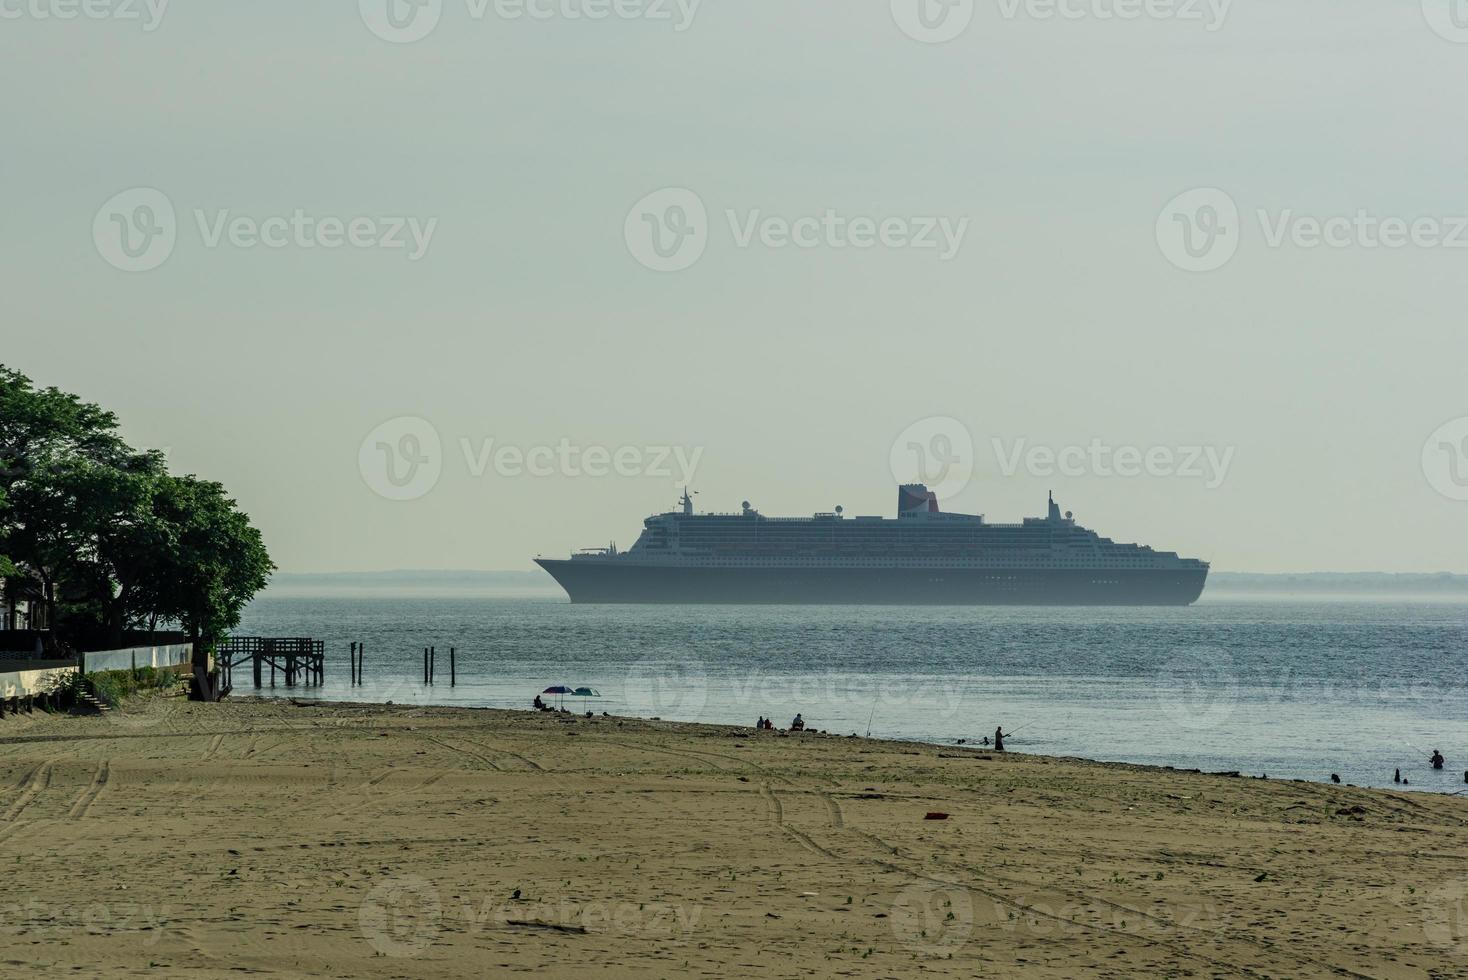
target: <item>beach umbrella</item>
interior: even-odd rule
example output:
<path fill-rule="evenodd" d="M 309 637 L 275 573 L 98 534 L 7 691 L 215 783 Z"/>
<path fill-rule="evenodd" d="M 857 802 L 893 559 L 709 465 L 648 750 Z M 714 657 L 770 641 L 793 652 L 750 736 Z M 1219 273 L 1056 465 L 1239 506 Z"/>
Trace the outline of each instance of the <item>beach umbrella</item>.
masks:
<path fill-rule="evenodd" d="M 563 685 L 554 685 L 541 692 L 544 695 L 553 695 L 562 698 L 566 695 L 574 693 L 570 687 Z"/>
<path fill-rule="evenodd" d="M 573 696 L 585 699 L 590 698 L 597 698 L 601 697 L 599 691 L 593 688 L 587 687 L 577 687 L 572 693 Z"/>

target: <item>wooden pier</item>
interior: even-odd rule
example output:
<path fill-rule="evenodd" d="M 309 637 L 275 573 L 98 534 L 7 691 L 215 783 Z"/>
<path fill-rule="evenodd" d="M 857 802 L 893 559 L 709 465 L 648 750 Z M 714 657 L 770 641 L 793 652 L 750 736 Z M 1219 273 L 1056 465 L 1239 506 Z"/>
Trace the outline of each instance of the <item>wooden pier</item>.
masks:
<path fill-rule="evenodd" d="M 249 664 L 252 669 L 253 686 L 258 689 L 265 686 L 265 669 L 269 667 L 269 686 L 276 686 L 278 674 L 284 686 L 319 686 L 324 683 L 325 667 L 325 641 L 305 638 L 231 637 L 216 648 L 216 663 L 220 673 L 221 688 L 227 690 L 233 687 L 232 674 L 235 667 Z"/>

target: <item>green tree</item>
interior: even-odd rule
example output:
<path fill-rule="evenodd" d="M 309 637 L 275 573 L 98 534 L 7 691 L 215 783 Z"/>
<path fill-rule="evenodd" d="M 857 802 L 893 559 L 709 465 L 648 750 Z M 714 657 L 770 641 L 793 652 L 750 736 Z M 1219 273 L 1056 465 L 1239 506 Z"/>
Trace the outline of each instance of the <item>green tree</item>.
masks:
<path fill-rule="evenodd" d="M 10 578 L 19 574 L 17 568 L 6 554 L 0 552 L 0 579 Z M 4 516 L 8 508 L 8 498 L 4 490 L 0 488 L 0 530 L 4 525 Z M 3 535 L 0 535 L 0 547 L 4 546 Z"/>
<path fill-rule="evenodd" d="M 41 581 L 50 623 L 58 627 L 58 602 L 63 599 L 72 631 L 119 639 L 129 626 L 177 622 L 195 642 L 195 667 L 206 667 L 209 648 L 238 623 L 242 609 L 265 584 L 273 567 L 260 534 L 218 483 L 168 475 L 161 454 L 133 452 L 118 435 L 113 414 L 54 388 L 37 389 L 26 376 L 0 365 L 0 556 L 0 573 L 31 576 Z"/>
<path fill-rule="evenodd" d="M 243 607 L 264 587 L 274 569 L 261 535 L 220 484 L 192 477 L 162 476 L 158 481 L 153 500 L 154 515 L 166 533 L 167 546 L 151 550 L 153 560 L 136 584 L 133 602 L 183 626 L 194 643 L 196 676 L 207 663 L 208 651 L 238 624 Z"/>
<path fill-rule="evenodd" d="M 141 583 L 159 556 L 172 548 L 170 529 L 155 511 L 155 498 L 166 475 L 160 456 L 145 455 L 131 458 L 121 467 L 82 460 L 66 466 L 54 475 L 72 511 L 70 542 L 72 549 L 63 577 L 73 584 L 77 598 L 96 610 L 102 637 L 109 646 L 121 645 L 125 631 L 147 617 L 150 611 L 139 606 Z"/>
<path fill-rule="evenodd" d="M 112 413 L 53 387 L 39 389 L 24 375 L 0 363 L 0 491 L 6 491 L 29 474 L 43 461 L 64 458 L 83 458 L 104 462 L 116 462 L 132 454 L 117 433 L 117 419 Z"/>
<path fill-rule="evenodd" d="M 79 519 L 67 486 L 55 485 L 55 476 L 84 461 L 110 466 L 126 466 L 134 456 L 117 434 L 117 419 L 112 413 L 53 387 L 38 388 L 24 375 L 0 364 L 0 503 L 0 551 L 16 571 L 32 573 L 41 583 L 49 622 L 56 623 L 57 589 L 73 566 L 73 546 L 79 530 Z"/>

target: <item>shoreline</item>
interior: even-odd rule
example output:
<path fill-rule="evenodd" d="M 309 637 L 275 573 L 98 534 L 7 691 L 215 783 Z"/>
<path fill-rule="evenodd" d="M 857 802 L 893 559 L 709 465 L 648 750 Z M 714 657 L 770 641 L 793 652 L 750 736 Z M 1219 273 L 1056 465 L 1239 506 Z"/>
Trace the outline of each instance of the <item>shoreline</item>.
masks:
<path fill-rule="evenodd" d="M 252 698 L 203 705 L 157 695 L 128 702 L 107 717 L 26 716 L 0 724 L 0 845 L 20 858 L 15 894 L 0 900 L 0 935 L 14 976 L 145 968 L 170 976 L 224 977 L 246 970 L 289 976 L 452 977 L 530 970 L 556 975 L 767 976 L 773 956 L 792 974 L 1072 977 L 1164 975 L 1468 977 L 1468 881 L 1456 856 L 1468 852 L 1468 801 L 1445 796 L 1224 776 L 1151 767 L 822 734 L 783 735 L 704 724 L 468 708 Z"/>
<path fill-rule="evenodd" d="M 1438 796 L 1468 796 L 1468 779 L 1450 789 L 1410 783 L 1402 786 L 1366 786 L 1346 781 L 1336 784 L 1327 777 L 1317 779 L 1259 774 L 1241 770 L 1213 769 L 1172 764 L 1141 762 L 1124 759 L 1100 759 L 1087 756 L 1026 750 L 1022 748 L 1006 748 L 1008 754 L 1106 766 L 1117 766 L 1166 772 L 1300 783 L 1312 785 L 1336 785 L 1353 788 Z M 363 701 L 323 696 L 313 688 L 281 689 L 279 694 L 248 693 L 231 695 L 231 699 L 252 699 L 267 702 L 285 700 L 360 707 L 425 708 L 496 712 L 512 715 L 536 715 L 532 710 L 483 705 L 449 704 L 438 702 L 406 703 Z M 811 728 L 804 733 L 774 732 L 768 734 L 799 734 L 905 745 L 920 745 L 955 751 L 995 751 L 967 740 L 961 744 L 955 739 L 942 741 L 915 736 L 866 736 L 831 732 L 823 734 Z M 750 733 L 751 737 L 758 737 L 752 727 L 714 722 L 674 721 L 630 715 L 609 714 L 608 718 L 654 724 Z M 580 717 L 584 712 L 569 711 L 569 717 Z"/>

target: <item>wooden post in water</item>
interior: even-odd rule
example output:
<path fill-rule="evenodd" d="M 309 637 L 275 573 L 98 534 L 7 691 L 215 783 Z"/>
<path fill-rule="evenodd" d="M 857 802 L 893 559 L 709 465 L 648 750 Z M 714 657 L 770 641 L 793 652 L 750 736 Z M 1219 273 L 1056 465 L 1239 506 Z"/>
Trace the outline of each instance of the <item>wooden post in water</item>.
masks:
<path fill-rule="evenodd" d="M 252 655 L 253 669 L 253 680 L 254 686 L 257 690 L 262 687 L 262 655 L 260 650 L 257 646 Z"/>
<path fill-rule="evenodd" d="M 450 646 L 450 661 L 451 687 L 456 686 L 456 647 Z"/>
<path fill-rule="evenodd" d="M 425 647 L 423 653 L 423 677 L 425 686 L 427 686 L 429 682 L 429 662 L 428 660 L 429 652 L 427 647 Z"/>
<path fill-rule="evenodd" d="M 429 677 L 430 686 L 434 683 L 436 670 L 436 646 L 430 646 Z"/>

